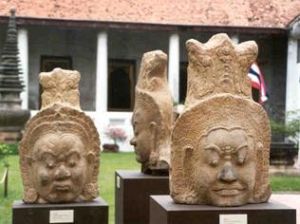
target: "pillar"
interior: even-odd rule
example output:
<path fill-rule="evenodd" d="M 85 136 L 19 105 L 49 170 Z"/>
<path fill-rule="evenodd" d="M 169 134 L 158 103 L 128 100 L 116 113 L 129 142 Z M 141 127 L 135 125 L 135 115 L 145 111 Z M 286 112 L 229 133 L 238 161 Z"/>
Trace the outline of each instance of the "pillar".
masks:
<path fill-rule="evenodd" d="M 108 58 L 107 37 L 107 33 L 105 32 L 100 32 L 97 37 L 97 60 L 96 67 L 97 65 L 96 72 L 96 111 L 99 112 L 107 112 L 107 100 L 108 96 L 107 92 L 108 84 Z"/>
<path fill-rule="evenodd" d="M 170 90 L 172 95 L 175 102 L 179 102 L 179 63 L 180 57 L 179 52 L 180 54 L 179 35 L 177 34 L 171 34 L 169 40 L 169 57 L 168 62 L 169 60 L 168 69 L 168 81 Z"/>

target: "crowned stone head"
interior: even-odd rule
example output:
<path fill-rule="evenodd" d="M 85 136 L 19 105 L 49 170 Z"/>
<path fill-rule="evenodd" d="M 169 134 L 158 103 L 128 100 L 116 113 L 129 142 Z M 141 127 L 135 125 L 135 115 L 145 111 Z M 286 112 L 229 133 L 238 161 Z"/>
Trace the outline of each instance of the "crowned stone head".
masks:
<path fill-rule="evenodd" d="M 132 119 L 132 123 L 134 131 L 134 138 L 129 142 L 135 147 L 136 158 L 142 165 L 142 169 L 143 173 L 158 174 L 168 173 L 170 158 L 170 141 L 172 121 L 172 99 L 171 94 L 168 88 L 166 71 L 167 69 L 167 55 L 159 50 L 144 53 L 142 60 L 140 71 L 135 91 L 135 102 L 134 111 Z"/>
<path fill-rule="evenodd" d="M 257 56 L 257 46 L 255 42 L 251 41 L 235 45 L 226 34 L 217 34 L 206 43 L 201 43 L 195 40 L 190 40 L 186 43 L 189 61 L 188 70 L 188 84 L 187 97 L 184 111 L 175 123 L 171 141 L 172 155 L 171 160 L 172 170 L 170 176 L 170 189 L 172 198 L 178 203 L 215 205 L 220 206 L 237 206 L 249 203 L 258 203 L 267 201 L 271 193 L 268 178 L 270 139 L 270 129 L 268 117 L 262 106 L 253 101 L 251 97 L 251 86 L 246 73 Z"/>
<path fill-rule="evenodd" d="M 78 84 L 81 75 L 76 71 L 69 71 L 55 68 L 52 72 L 40 74 L 40 82 L 44 91 L 42 95 L 42 108 L 34 117 L 30 119 L 25 128 L 25 132 L 22 140 L 20 144 L 20 164 L 22 177 L 24 188 L 24 195 L 23 200 L 27 203 L 61 203 L 85 201 L 93 200 L 98 194 L 97 178 L 98 174 L 100 145 L 99 136 L 95 126 L 92 120 L 80 110 Z"/>

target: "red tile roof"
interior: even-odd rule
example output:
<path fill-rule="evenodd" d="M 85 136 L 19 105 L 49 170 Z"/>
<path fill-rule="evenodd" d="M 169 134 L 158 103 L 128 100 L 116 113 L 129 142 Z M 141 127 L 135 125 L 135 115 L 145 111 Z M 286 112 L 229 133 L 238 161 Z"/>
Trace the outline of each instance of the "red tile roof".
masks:
<path fill-rule="evenodd" d="M 294 19 L 300 15 L 300 0 L 204 0 L 0 0 L 0 16 L 9 15 L 9 10 L 14 7 L 17 11 L 17 16 L 24 17 L 50 19 L 84 20 L 93 21 L 106 21 L 136 23 L 168 24 L 183 25 L 225 26 L 254 27 L 285 28 Z"/>

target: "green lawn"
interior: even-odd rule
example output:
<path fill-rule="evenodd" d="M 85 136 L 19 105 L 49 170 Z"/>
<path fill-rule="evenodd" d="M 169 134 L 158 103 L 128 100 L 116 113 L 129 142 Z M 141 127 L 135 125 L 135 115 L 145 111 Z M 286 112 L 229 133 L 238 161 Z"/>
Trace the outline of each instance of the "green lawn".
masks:
<path fill-rule="evenodd" d="M 103 199 L 108 202 L 109 206 L 109 223 L 114 224 L 115 217 L 114 216 L 114 210 L 115 206 L 114 201 L 114 174 L 115 170 L 121 169 L 125 169 L 136 170 L 140 169 L 140 165 L 135 161 L 135 157 L 134 153 L 101 153 L 101 160 L 99 180 L 100 188 L 100 194 Z M 14 200 L 20 200 L 22 196 L 22 186 L 19 169 L 18 156 L 8 156 L 7 159 L 10 165 L 9 183 L 9 187 L 8 198 L 3 198 L 3 185 L 0 185 L 0 224 L 11 224 L 11 206 Z M 276 176 L 271 177 L 271 183 L 273 191 L 300 191 L 300 177 Z M 0 178 L 2 176 L 4 169 L 1 163 L 0 170 Z"/>

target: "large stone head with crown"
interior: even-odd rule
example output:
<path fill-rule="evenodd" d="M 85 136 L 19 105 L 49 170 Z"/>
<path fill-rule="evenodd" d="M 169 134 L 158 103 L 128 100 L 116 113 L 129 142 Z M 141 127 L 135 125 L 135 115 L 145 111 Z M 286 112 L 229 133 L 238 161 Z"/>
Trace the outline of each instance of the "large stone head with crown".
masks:
<path fill-rule="evenodd" d="M 154 174 L 167 173 L 169 168 L 170 158 L 170 141 L 172 121 L 172 98 L 167 83 L 166 68 L 167 70 L 167 55 L 159 50 L 148 52 L 143 55 L 143 56 L 135 92 L 135 102 L 134 111 L 132 119 L 132 123 L 134 131 L 134 136 L 130 143 L 135 147 L 136 158 L 142 165 L 142 172 Z"/>
<path fill-rule="evenodd" d="M 42 109 L 27 123 L 23 138 L 20 144 L 20 164 L 24 188 L 24 195 L 23 200 L 27 203 L 59 203 L 83 201 L 89 201 L 97 197 L 98 193 L 97 180 L 99 164 L 100 141 L 98 133 L 92 120 L 80 110 L 78 85 L 80 78 L 80 74 L 76 71 L 71 71 L 59 69 L 54 69 L 52 72 L 40 74 L 40 83 L 43 87 L 42 102 Z"/>
<path fill-rule="evenodd" d="M 177 120 L 172 135 L 172 152 L 171 161 L 172 169 L 170 179 L 171 196 L 176 203 L 199 204 L 205 204 L 221 206 L 237 206 L 249 203 L 258 203 L 267 201 L 271 193 L 268 180 L 270 133 L 269 121 L 266 113 L 262 107 L 251 99 L 251 84 L 247 77 L 247 72 L 250 66 L 256 59 L 258 51 L 256 43 L 251 41 L 235 45 L 226 34 L 216 34 L 205 45 L 195 40 L 190 40 L 186 43 L 189 61 L 188 70 L 188 83 L 187 98 L 185 104 L 185 110 Z"/>

